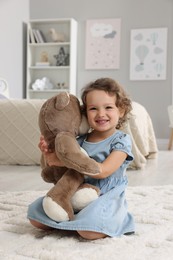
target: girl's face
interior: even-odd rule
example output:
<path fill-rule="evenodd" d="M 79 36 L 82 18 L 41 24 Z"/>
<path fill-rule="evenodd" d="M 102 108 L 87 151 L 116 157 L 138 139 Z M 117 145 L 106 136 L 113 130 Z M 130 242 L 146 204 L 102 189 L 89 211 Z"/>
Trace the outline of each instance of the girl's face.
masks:
<path fill-rule="evenodd" d="M 94 90 L 90 92 L 86 95 L 87 113 L 88 120 L 90 127 L 99 132 L 109 132 L 109 135 L 110 134 L 114 133 L 116 125 L 117 125 L 120 117 L 123 116 L 123 112 L 119 112 L 121 111 L 116 107 L 116 96 L 110 96 L 107 92 L 100 90 Z"/>

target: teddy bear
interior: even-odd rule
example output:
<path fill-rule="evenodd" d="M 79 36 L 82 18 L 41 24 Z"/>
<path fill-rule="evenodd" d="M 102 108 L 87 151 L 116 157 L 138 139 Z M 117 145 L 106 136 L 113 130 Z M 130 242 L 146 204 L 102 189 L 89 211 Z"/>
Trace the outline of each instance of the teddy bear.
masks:
<path fill-rule="evenodd" d="M 96 161 L 91 158 L 85 153 L 83 152 L 76 139 L 76 137 L 87 132 L 89 128 L 88 127 L 87 121 L 84 115 L 82 115 L 80 103 L 77 97 L 64 91 L 45 101 L 40 110 L 39 117 L 39 125 L 40 131 L 48 145 L 48 149 L 55 153 L 59 159 L 63 162 L 64 167 L 52 166 L 47 165 L 42 155 L 41 163 L 42 171 L 41 176 L 47 182 L 55 184 L 47 193 L 43 200 L 43 209 L 48 217 L 58 222 L 72 220 L 74 217 L 74 213 L 80 210 L 94 200 L 99 197 L 99 189 L 91 184 L 84 183 L 86 176 L 92 176 L 100 173 L 100 168 Z"/>

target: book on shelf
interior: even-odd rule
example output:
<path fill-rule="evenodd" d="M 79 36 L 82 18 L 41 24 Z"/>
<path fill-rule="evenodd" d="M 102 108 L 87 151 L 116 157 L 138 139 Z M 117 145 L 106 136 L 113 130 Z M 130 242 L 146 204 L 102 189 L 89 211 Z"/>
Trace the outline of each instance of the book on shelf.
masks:
<path fill-rule="evenodd" d="M 36 30 L 36 33 L 38 37 L 39 43 L 44 43 L 45 42 L 43 38 L 40 30 Z"/>
<path fill-rule="evenodd" d="M 41 31 L 36 29 L 32 29 L 32 33 L 33 33 L 35 39 L 35 43 L 42 43 L 46 42 L 45 39 L 45 38 L 42 32 Z"/>
<path fill-rule="evenodd" d="M 35 66 L 41 67 L 44 66 L 42 67 L 46 66 L 50 66 L 50 62 L 36 62 Z"/>
<path fill-rule="evenodd" d="M 32 29 L 35 39 L 35 42 L 38 43 L 40 42 L 39 39 L 37 32 L 35 29 Z"/>
<path fill-rule="evenodd" d="M 39 39 L 40 38 L 42 43 L 46 42 L 46 39 L 42 31 L 41 30 L 37 30 L 39 35 Z"/>
<path fill-rule="evenodd" d="M 29 30 L 30 43 L 36 43 L 35 40 L 35 39 L 32 29 Z"/>

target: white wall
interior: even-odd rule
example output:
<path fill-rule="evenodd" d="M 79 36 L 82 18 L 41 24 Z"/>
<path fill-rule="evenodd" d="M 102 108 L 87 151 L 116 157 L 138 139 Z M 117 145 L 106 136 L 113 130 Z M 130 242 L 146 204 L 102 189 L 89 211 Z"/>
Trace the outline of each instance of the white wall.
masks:
<path fill-rule="evenodd" d="M 0 0 L 0 60 L 0 76 L 6 79 L 9 85 L 10 97 L 13 98 L 22 98 L 24 95 L 25 65 L 25 46 L 26 42 L 24 38 L 25 36 L 25 32 L 24 23 L 28 22 L 29 14 L 29 0 Z"/>

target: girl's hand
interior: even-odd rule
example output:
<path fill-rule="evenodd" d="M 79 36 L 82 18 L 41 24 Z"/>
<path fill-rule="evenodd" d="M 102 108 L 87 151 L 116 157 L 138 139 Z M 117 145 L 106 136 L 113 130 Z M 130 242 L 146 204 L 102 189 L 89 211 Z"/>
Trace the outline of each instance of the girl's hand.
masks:
<path fill-rule="evenodd" d="M 40 136 L 40 141 L 38 145 L 39 148 L 43 154 L 44 157 L 46 161 L 49 166 L 56 166 L 63 167 L 64 165 L 59 159 L 56 155 L 54 151 L 53 153 L 49 148 L 48 150 L 48 145 L 46 141 L 45 140 L 43 135 Z"/>
<path fill-rule="evenodd" d="M 38 146 L 42 153 L 45 153 L 50 152 L 52 151 L 48 149 L 48 145 L 46 141 L 45 140 L 43 135 L 40 136 L 40 141 L 38 145 Z"/>

